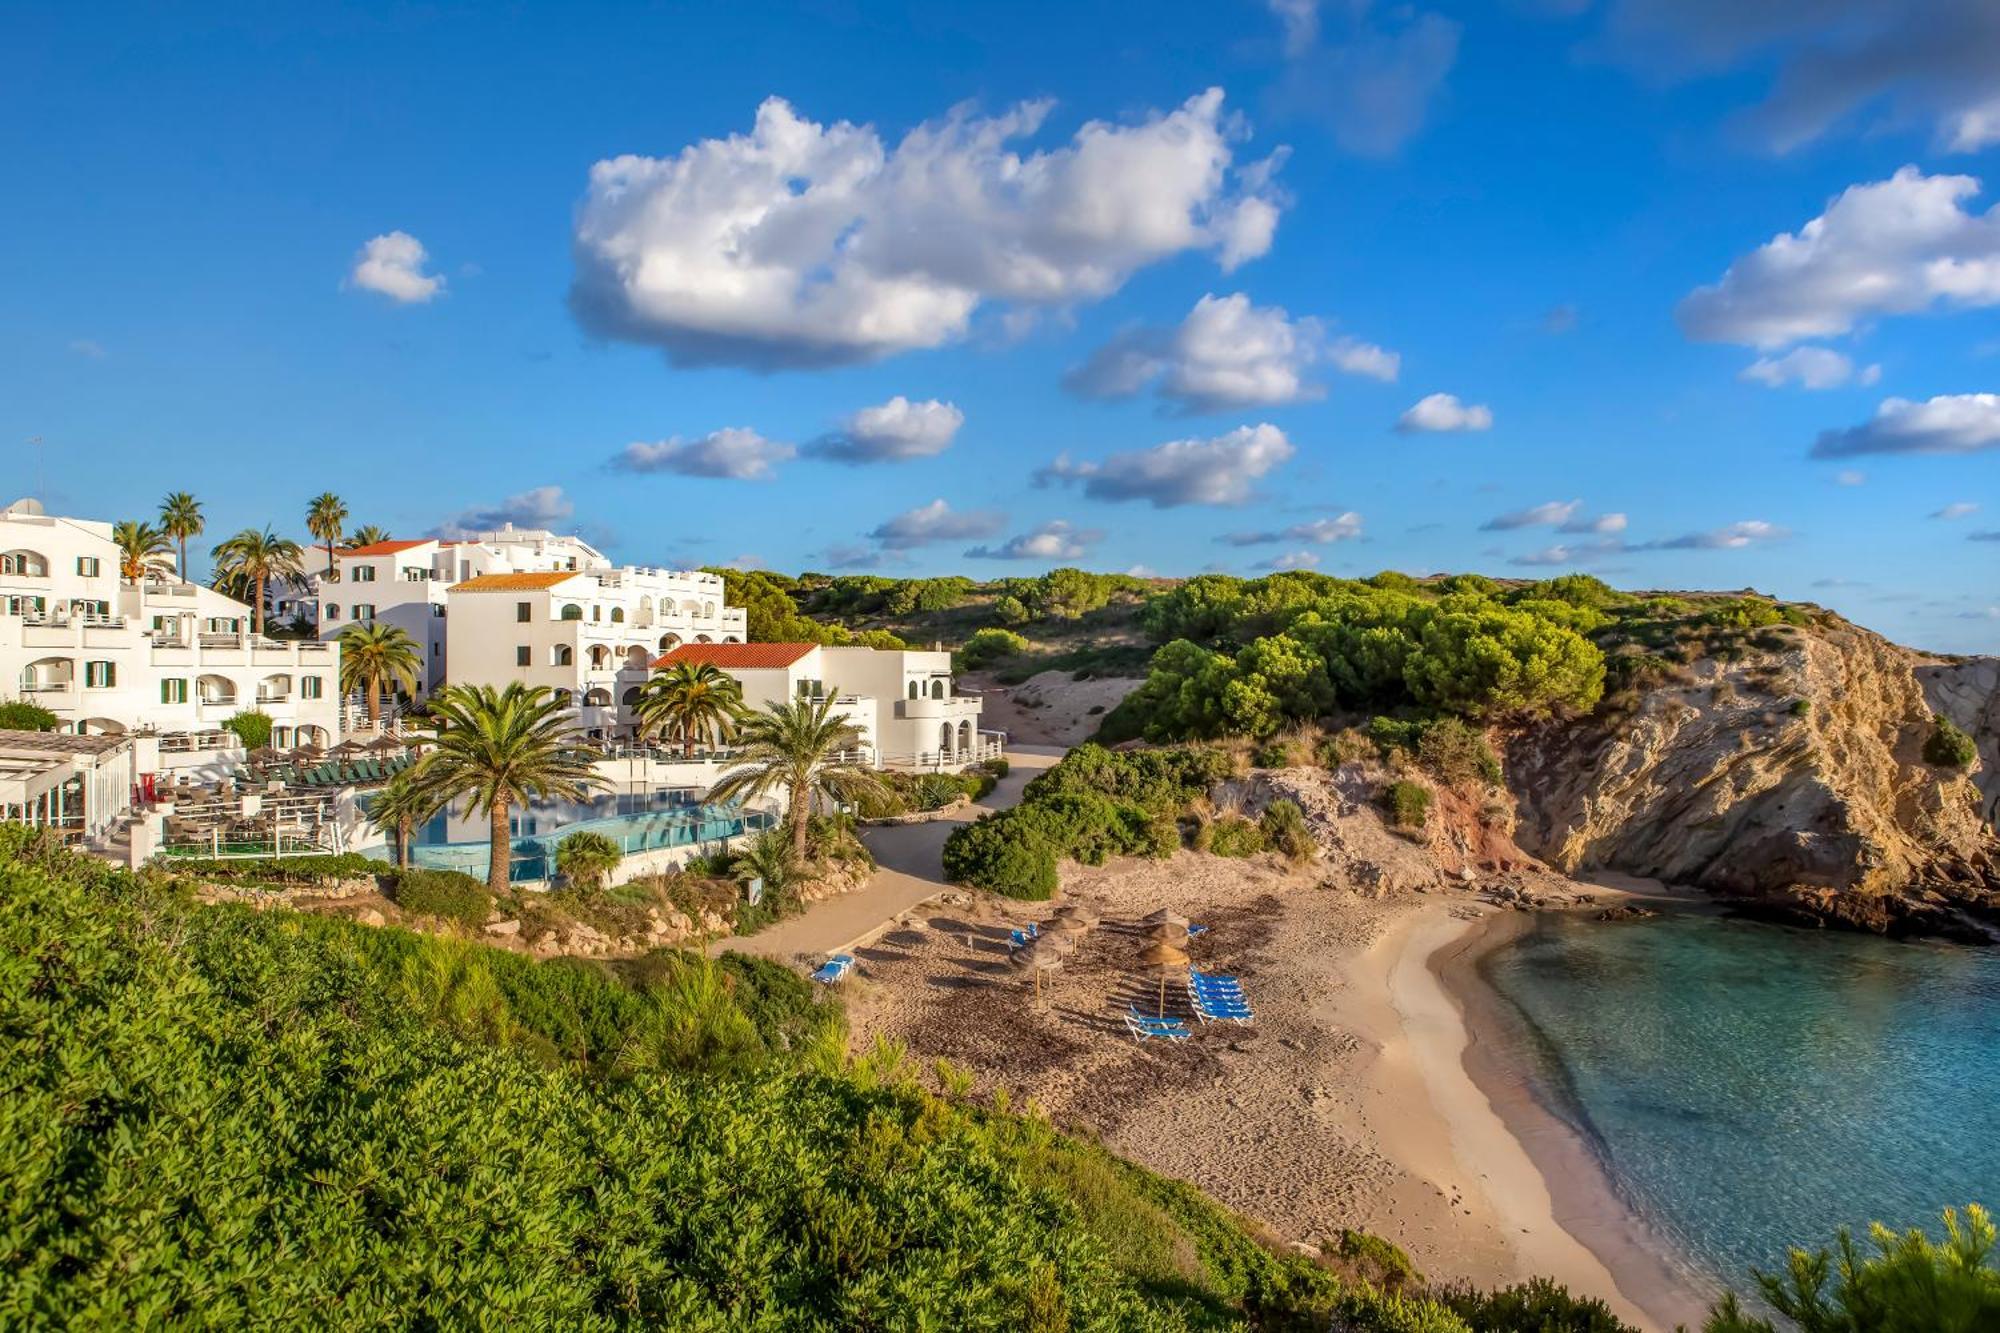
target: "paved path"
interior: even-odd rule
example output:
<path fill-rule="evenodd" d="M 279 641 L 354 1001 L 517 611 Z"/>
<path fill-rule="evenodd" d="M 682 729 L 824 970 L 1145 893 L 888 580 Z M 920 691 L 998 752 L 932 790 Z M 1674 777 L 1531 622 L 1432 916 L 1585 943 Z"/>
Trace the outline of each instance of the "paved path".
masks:
<path fill-rule="evenodd" d="M 1010 772 L 981 803 L 959 807 L 943 818 L 924 823 L 863 829 L 863 840 L 878 861 L 878 869 L 861 889 L 812 904 L 805 912 L 750 936 L 720 940 L 708 947 L 711 954 L 732 950 L 789 962 L 803 955 L 818 959 L 829 953 L 849 950 L 887 927 L 901 914 L 951 887 L 942 878 L 941 855 L 944 842 L 955 827 L 1017 803 L 1027 782 L 1059 759 L 1065 751 L 1057 747 L 1025 746 L 1008 749 Z"/>

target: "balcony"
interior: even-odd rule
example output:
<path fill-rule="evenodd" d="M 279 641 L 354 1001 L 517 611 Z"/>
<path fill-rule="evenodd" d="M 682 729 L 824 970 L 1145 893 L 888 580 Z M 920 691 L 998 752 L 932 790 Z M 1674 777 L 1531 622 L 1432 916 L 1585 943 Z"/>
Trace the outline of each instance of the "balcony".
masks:
<path fill-rule="evenodd" d="M 907 720 L 928 720 L 957 719 L 976 716 L 982 709 L 979 697 L 952 695 L 941 699 L 926 697 L 911 699 L 907 698 L 896 701 L 894 717 Z"/>

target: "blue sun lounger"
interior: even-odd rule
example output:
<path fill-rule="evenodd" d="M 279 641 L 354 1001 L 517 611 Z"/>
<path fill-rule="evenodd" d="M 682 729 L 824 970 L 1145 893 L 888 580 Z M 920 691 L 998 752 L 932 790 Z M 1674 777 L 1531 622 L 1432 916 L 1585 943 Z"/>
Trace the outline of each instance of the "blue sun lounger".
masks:
<path fill-rule="evenodd" d="M 1013 947 L 1019 948 L 1039 937 L 1039 926 L 1035 923 L 1029 923 L 1026 927 L 1010 930 L 1010 942 Z"/>
<path fill-rule="evenodd" d="M 1147 1015 L 1132 1007 L 1125 1016 L 1125 1024 L 1136 1040 L 1159 1039 L 1178 1041 L 1190 1039 L 1192 1033 L 1185 1023 L 1179 1019 L 1163 1018 Z"/>
<path fill-rule="evenodd" d="M 1190 987 L 1190 1001 L 1197 1018 L 1204 1022 L 1229 1021 L 1247 1025 L 1254 1022 L 1254 1012 L 1245 1000 L 1238 996 L 1232 998 L 1208 994 Z"/>
<path fill-rule="evenodd" d="M 842 980 L 855 967 L 855 959 L 851 955 L 837 954 L 829 957 L 828 961 L 810 975 L 812 980 L 824 984 L 833 984 Z"/>

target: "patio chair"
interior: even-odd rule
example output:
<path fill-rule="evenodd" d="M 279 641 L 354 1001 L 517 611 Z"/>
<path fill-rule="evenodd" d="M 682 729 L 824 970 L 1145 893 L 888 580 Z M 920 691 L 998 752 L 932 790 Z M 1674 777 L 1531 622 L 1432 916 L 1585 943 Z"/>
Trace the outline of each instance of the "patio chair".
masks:
<path fill-rule="evenodd" d="M 1198 1019 L 1203 1022 L 1215 1022 L 1228 1021 L 1246 1025 L 1254 1022 L 1254 1012 L 1245 1000 L 1238 998 L 1232 999 L 1205 993 L 1191 986 L 1190 991 L 1191 1005 Z"/>

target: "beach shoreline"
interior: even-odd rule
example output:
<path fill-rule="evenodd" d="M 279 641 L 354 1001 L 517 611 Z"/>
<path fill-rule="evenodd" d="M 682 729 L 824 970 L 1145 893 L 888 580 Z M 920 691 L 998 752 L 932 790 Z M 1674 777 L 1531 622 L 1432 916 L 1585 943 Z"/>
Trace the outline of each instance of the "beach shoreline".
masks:
<path fill-rule="evenodd" d="M 1497 913 L 1426 940 L 1420 967 L 1433 989 L 1454 1011 L 1457 1031 L 1442 1039 L 1454 1047 L 1455 1077 L 1471 1089 L 1539 1183 L 1525 1194 L 1534 1200 L 1534 1221 L 1552 1226 L 1589 1255 L 1589 1270 L 1567 1277 L 1553 1268 L 1538 1267 L 1577 1292 L 1599 1292 L 1607 1282 L 1627 1306 L 1620 1317 L 1664 1333 L 1681 1324 L 1698 1327 L 1717 1291 L 1681 1259 L 1620 1192 L 1598 1148 L 1546 1093 L 1522 1062 L 1518 1015 L 1481 973 L 1480 962 L 1535 927 L 1532 914 Z M 1545 1235 L 1534 1235 L 1522 1258 L 1574 1259 L 1561 1244 L 1544 1248 Z M 1409 985 L 1421 986 L 1414 957 L 1403 976 Z"/>

